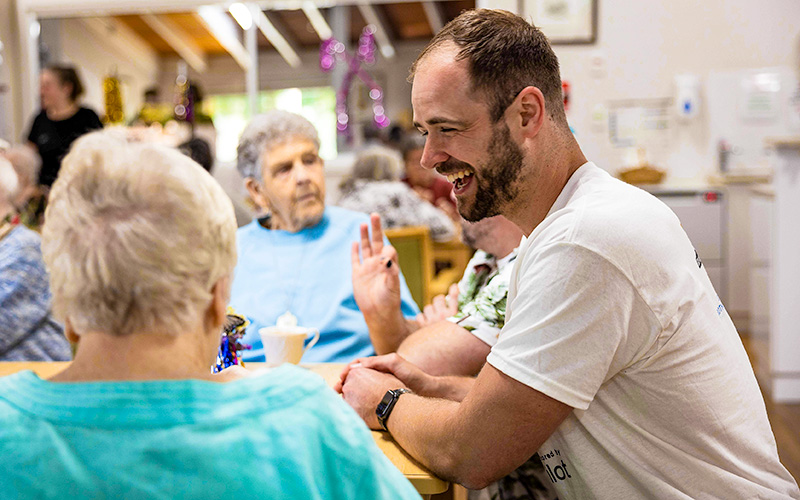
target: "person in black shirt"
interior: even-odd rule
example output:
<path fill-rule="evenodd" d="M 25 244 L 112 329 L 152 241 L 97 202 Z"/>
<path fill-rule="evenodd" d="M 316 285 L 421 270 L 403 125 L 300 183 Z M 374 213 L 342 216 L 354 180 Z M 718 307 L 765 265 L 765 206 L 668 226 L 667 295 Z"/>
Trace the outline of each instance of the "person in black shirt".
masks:
<path fill-rule="evenodd" d="M 89 131 L 102 128 L 103 124 L 96 113 L 90 109 L 79 106 L 78 99 L 83 94 L 83 86 L 74 67 L 53 65 L 43 70 L 40 77 L 40 93 L 42 110 L 35 118 L 27 138 L 37 149 L 43 161 L 38 180 L 39 184 L 47 187 L 51 186 L 58 174 L 62 160 L 74 140 Z"/>

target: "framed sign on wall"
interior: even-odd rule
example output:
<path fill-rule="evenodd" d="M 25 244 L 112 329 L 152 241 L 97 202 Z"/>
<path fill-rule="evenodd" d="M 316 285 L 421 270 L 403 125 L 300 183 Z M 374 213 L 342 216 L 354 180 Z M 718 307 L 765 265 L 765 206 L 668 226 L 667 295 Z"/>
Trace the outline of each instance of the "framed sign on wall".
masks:
<path fill-rule="evenodd" d="M 597 36 L 597 0 L 523 0 L 522 4 L 524 17 L 532 21 L 534 25 L 541 29 L 548 38 L 551 44 L 594 44 Z"/>

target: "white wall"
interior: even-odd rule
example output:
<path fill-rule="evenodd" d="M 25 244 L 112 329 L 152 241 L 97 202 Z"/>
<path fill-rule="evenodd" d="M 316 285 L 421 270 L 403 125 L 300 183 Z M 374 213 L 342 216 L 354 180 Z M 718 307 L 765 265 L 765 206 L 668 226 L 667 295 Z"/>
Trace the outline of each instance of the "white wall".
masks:
<path fill-rule="evenodd" d="M 22 141 L 23 127 L 19 105 L 21 98 L 19 86 L 15 82 L 13 76 L 20 73 L 20 64 L 19 49 L 16 19 L 16 6 L 14 0 L 0 0 L 0 41 L 3 45 L 0 55 L 4 59 L 0 65 L 0 139 L 13 143 Z"/>
<path fill-rule="evenodd" d="M 597 0 L 599 4 L 597 44 L 554 47 L 561 63 L 562 75 L 572 86 L 570 121 L 587 156 L 606 169 L 615 170 L 621 165 L 623 151 L 612 146 L 606 129 L 593 131 L 591 115 L 596 106 L 614 100 L 672 97 L 674 75 L 687 73 L 699 75 L 704 88 L 709 72 L 772 66 L 791 66 L 799 69 L 797 48 L 800 43 L 800 3 L 796 0 L 706 0 L 699 2 L 692 0 L 649 1 L 629 0 Z M 708 131 L 708 116 L 704 107 L 695 122 L 683 125 L 673 120 L 667 149 L 655 152 L 654 164 L 667 168 L 672 178 L 701 178 L 715 170 L 716 162 Z"/>

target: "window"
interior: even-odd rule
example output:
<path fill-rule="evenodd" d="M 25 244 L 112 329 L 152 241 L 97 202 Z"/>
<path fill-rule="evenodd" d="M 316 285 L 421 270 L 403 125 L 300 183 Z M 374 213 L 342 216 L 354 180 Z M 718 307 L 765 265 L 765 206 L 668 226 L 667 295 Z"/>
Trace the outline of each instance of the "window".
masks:
<path fill-rule="evenodd" d="M 258 96 L 259 109 L 263 112 L 272 109 L 281 109 L 302 115 L 314 124 L 319 134 L 321 146 L 319 155 L 327 160 L 337 157 L 336 134 L 336 117 L 335 113 L 336 93 L 332 87 L 316 87 L 314 88 L 293 88 L 260 92 Z M 223 162 L 236 161 L 236 150 L 240 136 L 252 115 L 247 108 L 247 94 L 228 94 L 207 97 L 204 101 L 204 111 L 212 117 L 217 134 L 216 143 L 216 152 L 217 160 Z"/>

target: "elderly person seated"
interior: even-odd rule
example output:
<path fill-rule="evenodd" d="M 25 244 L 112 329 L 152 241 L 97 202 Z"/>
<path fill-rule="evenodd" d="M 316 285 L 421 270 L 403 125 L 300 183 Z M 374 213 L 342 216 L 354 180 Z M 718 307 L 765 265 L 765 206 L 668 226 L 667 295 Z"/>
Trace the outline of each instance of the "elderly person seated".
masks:
<path fill-rule="evenodd" d="M 381 217 L 386 229 L 411 226 L 427 226 L 433 239 L 439 241 L 448 241 L 454 238 L 456 231 L 454 224 L 447 214 L 419 196 L 408 186 L 400 181 L 401 163 L 393 151 L 385 146 L 371 146 L 359 153 L 349 176 L 341 185 L 342 196 L 337 204 L 342 207 L 366 213 L 378 213 Z"/>
<path fill-rule="evenodd" d="M 46 194 L 43 189 L 39 187 L 37 183 L 41 166 L 41 161 L 35 150 L 28 146 L 16 145 L 1 153 L 12 165 L 16 173 L 18 181 L 17 193 L 12 202 L 19 215 L 20 222 L 32 230 L 39 231 L 43 221 L 46 202 Z"/>
<path fill-rule="evenodd" d="M 47 275 L 41 253 L 39 235 L 22 225 L 13 203 L 18 197 L 22 187 L 13 165 L 8 159 L 0 155 L 0 361 L 39 361 L 68 360 L 71 356 L 69 344 L 63 334 L 63 327 L 53 319 L 50 310 L 50 293 Z"/>
<path fill-rule="evenodd" d="M 237 237 L 239 253 L 233 284 L 231 303 L 239 313 L 246 315 L 252 324 L 243 341 L 253 346 L 253 350 L 244 353 L 244 360 L 264 361 L 263 346 L 258 334 L 259 328 L 273 325 L 288 312 L 296 318 L 298 325 L 320 329 L 320 338 L 316 345 L 309 349 L 303 359 L 308 362 L 345 362 L 375 353 L 368 328 L 353 296 L 351 253 L 352 244 L 360 239 L 360 225 L 369 221 L 369 216 L 338 207 L 325 205 L 325 179 L 323 161 L 319 155 L 319 141 L 316 129 L 308 120 L 296 114 L 275 110 L 253 119 L 242 135 L 238 150 L 238 167 L 254 203 L 264 212 L 264 216 L 239 229 Z M 402 277 L 399 282 L 403 316 L 413 318 L 419 312 Z"/>
<path fill-rule="evenodd" d="M 43 253 L 50 270 L 55 310 L 64 319 L 67 337 L 78 343 L 76 358 L 64 371 L 45 381 L 28 370 L 0 379 L 0 480 L 4 497 L 15 498 L 233 498 L 419 498 L 411 485 L 378 449 L 365 426 L 319 376 L 290 364 L 248 377 L 238 365 L 214 376 L 210 372 L 219 344 L 236 256 L 234 215 L 230 200 L 206 171 L 178 151 L 159 146 L 129 144 L 101 132 L 81 138 L 67 157 L 52 191 L 43 234 Z"/>
<path fill-rule="evenodd" d="M 420 164 L 425 144 L 425 139 L 416 130 L 405 138 L 402 147 L 402 155 L 405 168 L 405 172 L 402 181 L 410 187 L 421 197 L 447 213 L 457 224 L 461 218 L 456 209 L 456 202 L 452 192 L 454 186 L 435 170 L 423 168 Z"/>

